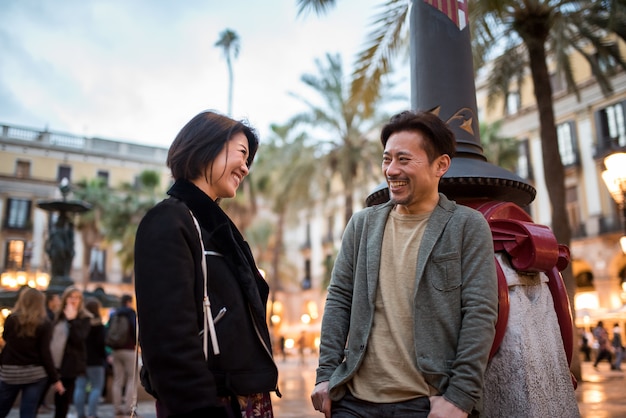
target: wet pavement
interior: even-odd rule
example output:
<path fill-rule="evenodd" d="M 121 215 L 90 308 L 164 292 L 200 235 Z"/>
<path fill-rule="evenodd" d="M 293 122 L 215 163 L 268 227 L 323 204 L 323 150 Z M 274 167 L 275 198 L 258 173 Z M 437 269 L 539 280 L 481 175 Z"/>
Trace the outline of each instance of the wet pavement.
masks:
<path fill-rule="evenodd" d="M 611 371 L 608 363 L 604 362 L 599 364 L 598 369 L 594 369 L 591 363 L 582 363 L 583 380 L 579 383 L 576 393 L 582 418 L 626 418 L 626 372 Z M 314 386 L 315 376 L 316 359 L 310 358 L 303 361 L 296 357 L 289 357 L 284 361 L 278 360 L 278 365 L 280 370 L 279 387 L 283 395 L 282 399 L 272 396 L 276 418 L 323 418 L 321 414 L 314 410 L 310 402 L 310 394 Z M 138 414 L 140 418 L 156 418 L 154 403 L 150 400 L 142 400 L 138 406 Z M 104 403 L 99 406 L 98 413 L 99 418 L 115 418 L 112 404 Z M 19 418 L 19 412 L 17 408 L 13 408 L 7 418 Z M 51 412 L 37 414 L 42 418 L 51 418 L 55 415 Z M 76 417 L 72 410 L 67 418 Z"/>
<path fill-rule="evenodd" d="M 622 366 L 622 371 L 612 371 L 608 362 L 601 362 L 596 371 L 591 362 L 584 362 L 582 365 L 583 380 L 579 383 L 576 393 L 580 411 L 583 418 L 621 418 L 626 417 L 626 368 L 624 364 Z"/>

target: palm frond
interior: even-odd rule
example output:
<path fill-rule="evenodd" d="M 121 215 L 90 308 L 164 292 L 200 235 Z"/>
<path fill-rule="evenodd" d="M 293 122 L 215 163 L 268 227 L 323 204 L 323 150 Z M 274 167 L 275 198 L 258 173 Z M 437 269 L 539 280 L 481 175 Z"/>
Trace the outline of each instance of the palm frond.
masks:
<path fill-rule="evenodd" d="M 368 35 L 365 49 L 357 55 L 351 90 L 352 101 L 364 103 L 365 107 L 364 111 L 367 116 L 373 112 L 372 105 L 380 95 L 382 78 L 391 71 L 391 64 L 401 47 L 408 45 L 407 17 L 409 12 L 409 2 L 400 0 L 390 0 L 381 7 L 382 11 L 374 18 L 373 24 L 374 28 Z"/>
<path fill-rule="evenodd" d="M 298 12 L 298 16 L 305 15 L 312 10 L 317 16 L 322 15 L 328 12 L 332 8 L 336 5 L 336 0 L 297 0 Z"/>

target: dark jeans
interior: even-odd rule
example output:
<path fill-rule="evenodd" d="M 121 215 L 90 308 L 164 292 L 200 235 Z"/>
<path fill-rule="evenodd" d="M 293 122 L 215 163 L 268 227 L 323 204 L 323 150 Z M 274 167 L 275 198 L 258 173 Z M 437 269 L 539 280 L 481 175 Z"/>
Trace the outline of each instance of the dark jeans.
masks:
<path fill-rule="evenodd" d="M 37 410 L 39 405 L 39 400 L 42 392 L 46 388 L 48 380 L 47 377 L 33 383 L 25 384 L 9 384 L 0 380 L 0 417 L 4 417 L 8 415 L 16 398 L 21 390 L 20 413 L 20 418 L 35 418 L 37 414 Z"/>
<path fill-rule="evenodd" d="M 55 403 L 55 411 L 54 418 L 66 418 L 69 410 L 70 405 L 73 399 L 73 395 L 75 386 L 76 377 L 69 378 L 61 377 L 61 381 L 65 389 L 65 391 L 62 395 L 55 391 L 54 397 Z"/>
<path fill-rule="evenodd" d="M 428 397 L 421 397 L 403 402 L 393 403 L 374 403 L 357 399 L 348 391 L 344 397 L 338 401 L 333 401 L 331 409 L 333 418 L 383 418 L 391 417 L 398 418 L 426 418 L 430 410 L 430 402 Z"/>
<path fill-rule="evenodd" d="M 599 350 L 595 361 L 593 366 L 596 367 L 601 360 L 605 359 L 610 363 L 612 363 L 612 353 L 608 350 L 604 349 L 600 349 L 602 350 Z"/>

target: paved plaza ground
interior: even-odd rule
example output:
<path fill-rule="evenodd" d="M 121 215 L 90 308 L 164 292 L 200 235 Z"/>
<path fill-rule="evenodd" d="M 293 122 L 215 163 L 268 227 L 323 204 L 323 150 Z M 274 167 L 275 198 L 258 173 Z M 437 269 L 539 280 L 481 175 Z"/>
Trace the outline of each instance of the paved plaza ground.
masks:
<path fill-rule="evenodd" d="M 611 371 L 608 363 L 604 362 L 599 365 L 598 370 L 594 369 L 591 363 L 583 363 L 583 380 L 576 391 L 582 418 L 626 418 L 626 372 Z M 308 358 L 303 361 L 296 357 L 289 357 L 284 361 L 278 360 L 280 375 L 279 387 L 283 395 L 281 399 L 273 397 L 274 409 L 276 418 L 322 418 L 323 416 L 312 408 L 309 396 L 313 388 L 315 376 L 316 359 Z M 156 418 L 154 403 L 149 400 L 143 400 L 139 403 L 138 410 L 140 418 Z M 98 418 L 115 418 L 112 405 L 108 403 L 104 403 L 99 406 Z M 19 418 L 19 412 L 15 407 L 7 418 Z M 53 412 L 39 414 L 39 418 L 53 418 Z M 76 415 L 70 414 L 67 418 L 72 418 Z"/>

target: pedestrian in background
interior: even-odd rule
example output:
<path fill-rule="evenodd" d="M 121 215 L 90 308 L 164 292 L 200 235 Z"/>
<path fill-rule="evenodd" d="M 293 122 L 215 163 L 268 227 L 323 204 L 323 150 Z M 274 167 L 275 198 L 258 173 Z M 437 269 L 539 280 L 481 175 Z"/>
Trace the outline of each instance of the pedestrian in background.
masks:
<path fill-rule="evenodd" d="M 621 371 L 621 363 L 623 358 L 624 348 L 622 342 L 621 335 L 621 331 L 618 323 L 615 323 L 613 329 L 613 337 L 611 341 L 611 345 L 612 345 L 615 356 L 615 360 L 611 367 L 612 370 Z"/>
<path fill-rule="evenodd" d="M 61 299 L 61 307 L 56 316 L 53 329 L 53 336 L 50 347 L 55 365 L 59 371 L 62 383 L 66 390 L 62 393 L 55 393 L 55 418 L 66 418 L 71 403 L 73 399 L 76 377 L 86 374 L 86 339 L 90 329 L 90 320 L 92 316 L 84 307 L 82 290 L 70 285 L 63 293 Z"/>
<path fill-rule="evenodd" d="M 100 312 L 102 306 L 98 299 L 92 298 L 88 298 L 85 302 L 85 307 L 92 315 L 90 322 L 90 328 L 85 342 L 86 350 L 86 374 L 77 376 L 74 395 L 74 404 L 78 418 L 97 418 L 97 409 L 104 386 L 105 382 L 105 369 L 107 358 L 104 341 L 105 337 L 105 330 Z M 87 402 L 87 415 L 85 415 L 85 405 Z M 89 385 L 90 390 L 86 391 Z"/>
<path fill-rule="evenodd" d="M 55 317 L 61 306 L 61 298 L 59 294 L 53 293 L 47 293 L 46 296 L 46 310 L 47 316 L 51 322 L 54 321 Z"/>
<path fill-rule="evenodd" d="M 443 121 L 432 113 L 406 111 L 395 116 L 382 128 L 381 141 L 383 146 L 382 171 L 388 184 L 390 201 L 355 213 L 345 229 L 340 250 L 333 268 L 322 322 L 319 365 L 312 397 L 313 406 L 328 418 L 353 417 L 466 417 L 480 409 L 484 375 L 494 337 L 498 303 L 496 271 L 491 230 L 483 215 L 468 207 L 457 204 L 438 192 L 439 181 L 448 170 L 455 151 L 455 137 Z"/>
<path fill-rule="evenodd" d="M 126 336 L 120 344 L 112 348 L 112 370 L 113 374 L 112 397 L 116 415 L 126 416 L 130 416 L 135 388 L 135 369 L 136 357 L 135 353 L 136 341 L 136 311 L 132 308 L 133 298 L 128 293 L 121 296 L 121 307 L 115 310 L 109 321 L 110 327 L 115 316 L 121 316 L 125 317 L 127 330 L 126 331 Z"/>
<path fill-rule="evenodd" d="M 580 350 L 584 355 L 584 361 L 587 362 L 591 361 L 591 347 L 589 339 L 589 337 L 586 330 L 582 329 L 580 332 L 581 341 Z"/>
<path fill-rule="evenodd" d="M 597 326 L 593 330 L 593 334 L 597 344 L 597 351 L 596 358 L 593 365 L 596 369 L 600 361 L 607 360 L 612 366 L 612 360 L 611 347 L 607 330 L 604 327 L 602 321 L 598 321 Z"/>
<path fill-rule="evenodd" d="M 269 287 L 258 270 L 249 247 L 235 225 L 219 205 L 220 198 L 233 198 L 249 170 L 258 146 L 258 137 L 246 124 L 208 110 L 197 115 L 182 128 L 169 149 L 167 161 L 175 182 L 168 192 L 169 198 L 159 203 L 146 214 L 138 228 L 135 247 L 135 284 L 139 322 L 139 334 L 144 365 L 142 380 L 145 388 L 157 398 L 157 417 L 273 417 L 269 391 L 277 390 L 278 371 L 273 359 L 266 314 Z"/>
<path fill-rule="evenodd" d="M 61 304 L 61 298 L 59 294 L 55 293 L 47 293 L 45 297 L 45 306 L 46 314 L 51 323 L 53 323 L 55 319 L 57 313 L 60 308 Z M 46 387 L 42 393 L 41 398 L 39 402 L 39 412 L 48 412 L 52 411 L 52 408 L 46 404 L 46 398 L 50 388 L 55 382 L 49 381 L 46 386 Z"/>
<path fill-rule="evenodd" d="M 27 288 L 20 293 L 13 312 L 6 318 L 2 337 L 6 343 L 0 355 L 0 417 L 7 416 L 17 397 L 21 392 L 20 409 L 20 418 L 32 418 L 36 416 L 42 394 L 47 387 L 48 380 L 53 382 L 55 390 L 61 394 L 65 390 L 54 366 L 50 350 L 50 342 L 52 334 L 52 324 L 47 318 L 44 304 L 45 296 L 38 290 L 31 288 Z"/>

